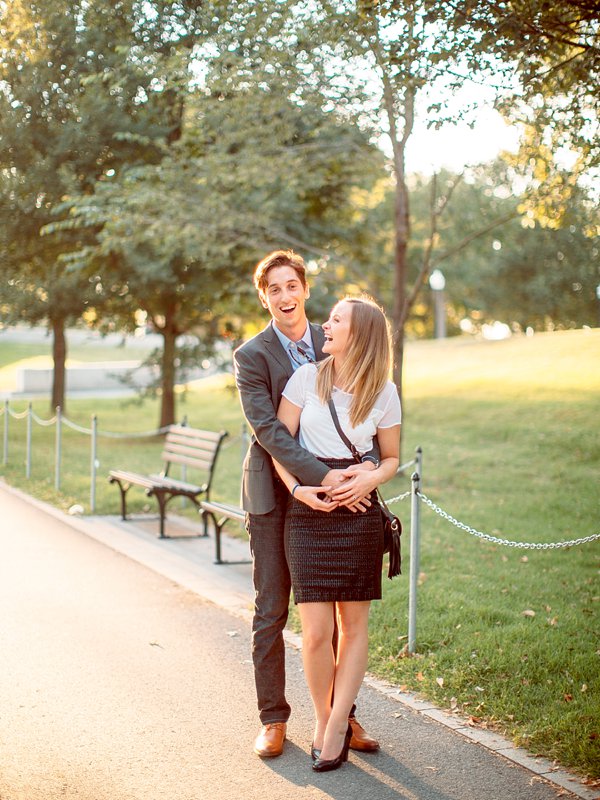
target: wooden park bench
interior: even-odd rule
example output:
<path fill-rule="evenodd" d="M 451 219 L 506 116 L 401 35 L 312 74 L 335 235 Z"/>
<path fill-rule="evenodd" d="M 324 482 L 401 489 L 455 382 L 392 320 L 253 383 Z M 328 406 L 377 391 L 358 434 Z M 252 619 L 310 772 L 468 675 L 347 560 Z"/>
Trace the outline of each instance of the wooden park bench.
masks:
<path fill-rule="evenodd" d="M 211 501 L 208 498 L 199 502 L 203 513 L 211 518 L 215 533 L 215 564 L 234 563 L 251 563 L 247 561 L 237 562 L 226 562 L 221 559 L 221 533 L 224 526 L 228 521 L 233 520 L 241 523 L 245 523 L 245 512 L 239 507 L 224 503 Z"/>
<path fill-rule="evenodd" d="M 228 434 L 223 431 L 218 433 L 179 425 L 172 425 L 167 433 L 161 458 L 165 465 L 161 474 L 144 474 L 122 470 L 111 470 L 109 474 L 109 482 L 118 484 L 121 496 L 121 518 L 126 521 L 126 495 L 131 486 L 139 486 L 145 489 L 147 495 L 156 497 L 158 503 L 160 519 L 159 538 L 165 538 L 164 529 L 167 503 L 174 497 L 179 496 L 189 498 L 201 512 L 204 525 L 204 535 L 207 535 L 207 515 L 202 508 L 198 498 L 202 495 L 209 501 L 211 484 L 215 465 L 222 441 Z M 202 471 L 207 478 L 203 484 L 197 484 L 174 478 L 169 475 L 170 468 L 176 464 Z"/>

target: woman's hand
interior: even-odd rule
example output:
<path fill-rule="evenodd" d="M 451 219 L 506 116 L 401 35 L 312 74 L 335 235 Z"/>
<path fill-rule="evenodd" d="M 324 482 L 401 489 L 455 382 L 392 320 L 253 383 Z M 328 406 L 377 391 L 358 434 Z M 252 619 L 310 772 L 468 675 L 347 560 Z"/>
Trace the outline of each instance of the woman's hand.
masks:
<path fill-rule="evenodd" d="M 330 493 L 332 499 L 354 511 L 363 511 L 371 505 L 369 498 L 372 492 L 379 484 L 380 476 L 372 461 L 354 464 L 343 470 L 346 480 L 339 486 L 333 489 Z"/>
<path fill-rule="evenodd" d="M 298 486 L 294 492 L 294 498 L 302 502 L 307 505 L 312 509 L 326 512 L 330 512 L 340 504 L 335 500 L 329 494 L 331 487 L 317 486 Z M 328 493 L 323 496 L 324 491 Z"/>

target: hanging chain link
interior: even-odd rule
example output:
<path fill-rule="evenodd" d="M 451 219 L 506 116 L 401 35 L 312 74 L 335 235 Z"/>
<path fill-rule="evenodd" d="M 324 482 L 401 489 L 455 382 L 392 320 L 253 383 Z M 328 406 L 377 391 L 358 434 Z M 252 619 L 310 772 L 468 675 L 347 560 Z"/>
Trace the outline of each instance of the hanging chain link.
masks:
<path fill-rule="evenodd" d="M 411 492 L 407 490 L 407 492 L 389 499 L 385 500 L 386 504 L 390 504 L 395 502 L 404 500 L 405 499 L 410 496 Z"/>
<path fill-rule="evenodd" d="M 516 548 L 541 550 L 554 549 L 574 546 L 600 539 L 600 534 L 596 534 L 572 540 L 562 542 L 544 543 L 532 543 L 513 541 L 499 538 L 479 531 L 457 520 L 438 506 L 429 498 L 419 490 L 418 495 L 422 501 L 432 509 L 437 514 L 451 523 L 458 528 L 472 535 L 484 540 L 503 545 Z"/>

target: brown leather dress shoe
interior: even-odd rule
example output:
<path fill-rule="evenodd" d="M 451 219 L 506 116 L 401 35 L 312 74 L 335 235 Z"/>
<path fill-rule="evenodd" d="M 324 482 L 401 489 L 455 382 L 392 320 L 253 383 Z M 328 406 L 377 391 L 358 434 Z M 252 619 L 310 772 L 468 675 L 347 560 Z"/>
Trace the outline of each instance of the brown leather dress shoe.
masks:
<path fill-rule="evenodd" d="M 264 725 L 261 730 L 255 741 L 254 752 L 261 757 L 275 757 L 281 755 L 283 751 L 283 747 L 286 736 L 286 722 L 277 722 Z"/>
<path fill-rule="evenodd" d="M 378 750 L 380 746 L 378 741 L 368 735 L 364 729 L 356 719 L 355 717 L 350 717 L 348 721 L 352 729 L 352 735 L 349 746 L 353 750 L 365 752 L 374 752 Z"/>

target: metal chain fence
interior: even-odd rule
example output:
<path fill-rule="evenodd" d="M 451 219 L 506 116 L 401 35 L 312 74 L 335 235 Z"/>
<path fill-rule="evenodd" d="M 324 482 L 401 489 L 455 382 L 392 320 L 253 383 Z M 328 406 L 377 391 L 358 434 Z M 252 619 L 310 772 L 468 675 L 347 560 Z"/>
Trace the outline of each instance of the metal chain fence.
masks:
<path fill-rule="evenodd" d="M 515 548 L 544 550 L 570 547 L 588 543 L 592 541 L 600 539 L 600 533 L 567 541 L 536 543 L 517 541 L 512 541 L 487 534 L 469 526 L 459 521 L 435 504 L 431 499 L 421 492 L 419 492 L 419 499 L 423 502 L 437 514 L 448 521 L 456 527 L 474 536 L 486 541 Z"/>
<path fill-rule="evenodd" d="M 411 498 L 410 525 L 410 565 L 409 588 L 408 651 L 412 655 L 416 649 L 416 597 L 419 571 L 420 549 L 420 503 L 424 504 L 446 521 L 468 534 L 492 543 L 521 549 L 548 550 L 583 545 L 600 539 L 600 533 L 566 541 L 552 542 L 535 542 L 512 541 L 485 533 L 461 522 L 440 507 L 420 491 L 423 469 L 422 450 L 419 446 L 415 451 L 415 457 L 398 468 L 397 474 L 404 475 L 409 467 L 416 467 L 411 477 L 411 490 L 385 500 L 388 505 Z M 62 434 L 62 425 L 91 438 L 90 477 L 90 511 L 95 512 L 95 500 L 96 475 L 99 464 L 97 457 L 97 442 L 99 437 L 118 439 L 135 439 L 150 438 L 166 433 L 170 426 L 166 426 L 149 431 L 124 433 L 98 430 L 97 416 L 93 415 L 90 429 L 79 425 L 63 416 L 59 406 L 56 410 L 56 415 L 49 419 L 43 419 L 33 412 L 31 402 L 24 412 L 16 412 L 10 408 L 9 402 L 5 401 L 4 406 L 0 408 L 0 416 L 4 414 L 3 464 L 8 464 L 9 434 L 9 418 L 27 421 L 26 456 L 26 478 L 31 477 L 32 427 L 33 422 L 46 427 L 56 424 L 55 451 L 55 489 L 60 490 Z M 230 438 L 224 445 L 224 449 L 239 445 L 242 462 L 250 439 L 247 427 L 243 422 L 240 434 Z M 183 418 L 182 425 L 187 425 L 187 418 Z"/>

